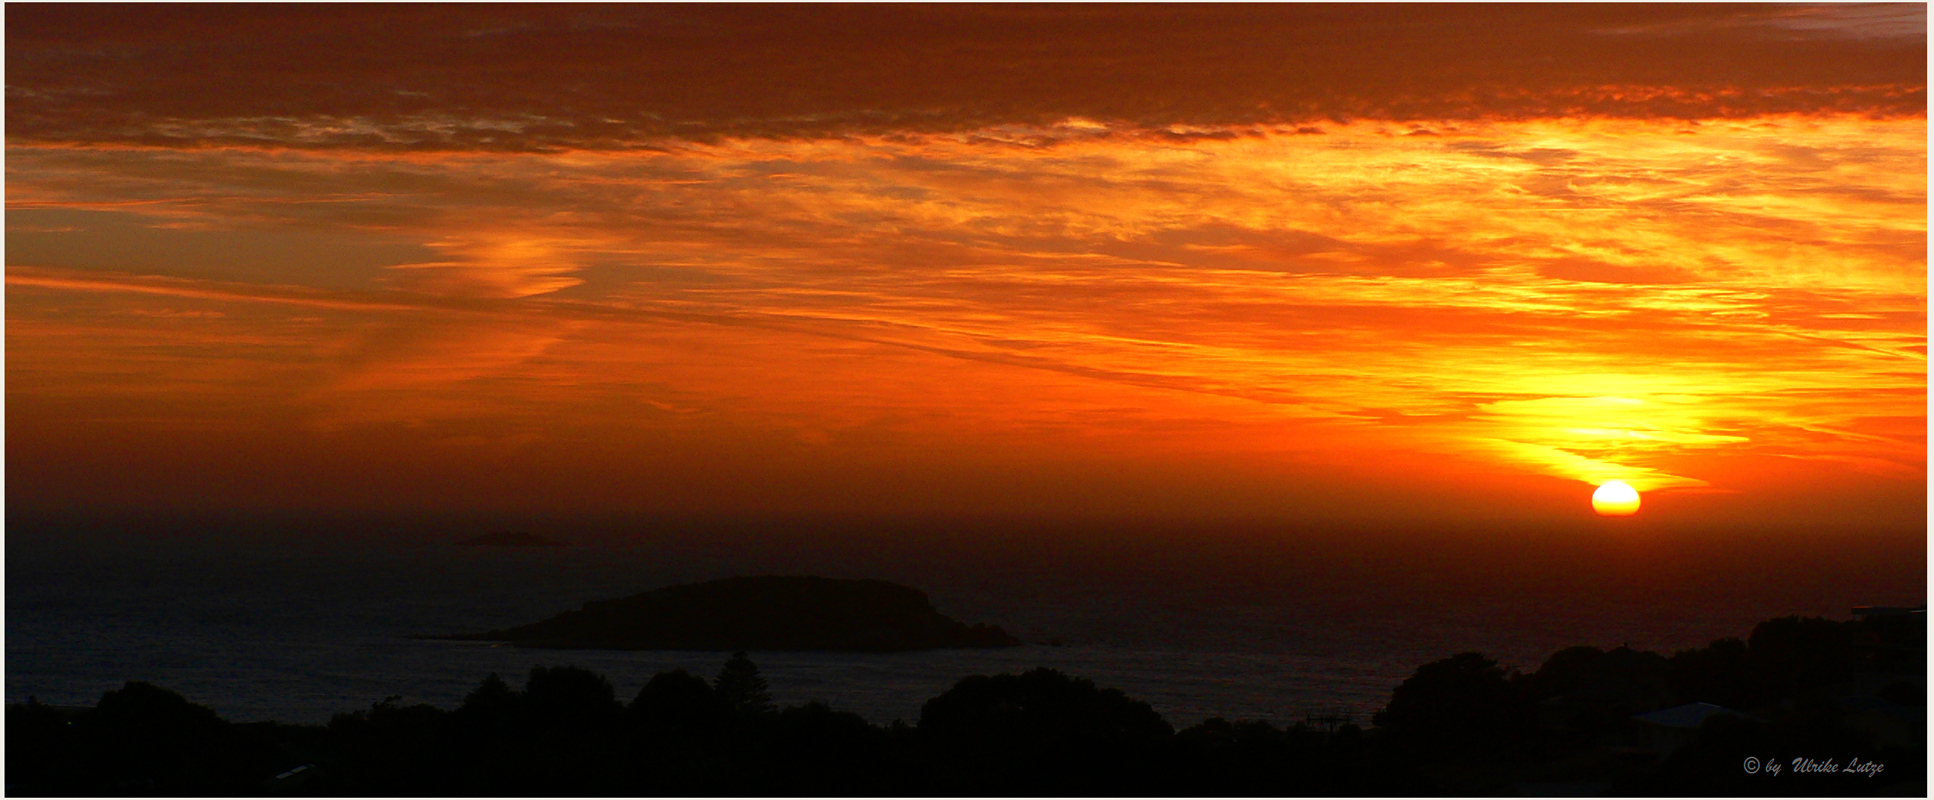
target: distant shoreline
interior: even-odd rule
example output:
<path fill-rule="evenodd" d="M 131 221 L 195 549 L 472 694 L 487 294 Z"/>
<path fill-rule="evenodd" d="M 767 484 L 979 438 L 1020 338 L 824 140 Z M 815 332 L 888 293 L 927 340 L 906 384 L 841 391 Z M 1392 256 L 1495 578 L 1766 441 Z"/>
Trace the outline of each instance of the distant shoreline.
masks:
<path fill-rule="evenodd" d="M 486 534 L 455 542 L 454 546 L 465 547 L 549 548 L 570 547 L 569 543 L 532 533 L 507 531 Z"/>

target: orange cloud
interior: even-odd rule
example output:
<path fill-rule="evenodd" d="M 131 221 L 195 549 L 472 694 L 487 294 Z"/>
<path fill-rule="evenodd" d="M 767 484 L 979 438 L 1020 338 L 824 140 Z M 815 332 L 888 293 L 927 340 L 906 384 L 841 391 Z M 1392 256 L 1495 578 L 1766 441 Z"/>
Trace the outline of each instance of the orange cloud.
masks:
<path fill-rule="evenodd" d="M 1229 135 L 1244 126 L 1370 119 L 1416 121 L 1603 117 L 1697 119 L 1805 112 L 1917 117 L 1925 111 L 1925 9 L 1910 5 L 1853 8 L 1727 5 L 1283 5 L 1079 7 L 942 5 L 761 8 L 718 6 L 187 7 L 152 11 L 27 5 L 8 13 L 9 142 L 501 153 L 650 148 L 677 141 L 954 132 L 1025 144 L 1006 130 L 1077 117 L 1172 140 Z"/>
<path fill-rule="evenodd" d="M 1213 485 L 1243 486 L 1243 509 L 1275 515 L 1324 493 L 1347 497 L 1338 480 L 1400 482 L 1424 464 L 1442 484 L 1557 488 L 1619 477 L 1646 491 L 1763 492 L 1789 461 L 1888 485 L 1925 479 L 1925 120 L 1828 113 L 1686 120 L 1568 119 L 1326 122 L 1319 137 L 1278 125 L 1180 127 L 1162 135 L 1084 117 L 952 132 L 809 138 L 728 138 L 641 151 L 387 156 L 371 150 L 10 147 L 10 247 L 59 256 L 100 238 L 302 230 L 335 242 L 404 237 L 434 258 L 386 257 L 354 275 L 265 258 L 250 268 L 277 280 L 209 280 L 190 259 L 156 260 L 146 276 L 73 257 L 63 269 L 9 265 L 9 401 L 53 431 L 110 413 L 109 397 L 144 411 L 128 428 L 300 444 L 352 440 L 428 471 L 534 458 L 559 474 L 549 496 L 586 499 L 563 484 L 651 474 L 654 502 L 838 507 L 887 474 L 924 474 L 920 497 L 973 509 L 1052 463 L 1082 476 L 1135 471 L 1134 487 L 1195 485 L 1173 508 L 1220 508 Z M 1474 491 L 1465 502 L 1498 510 L 1513 501 Z M 1326 514 L 1378 513 L 1335 500 Z M 19 453 L 48 459 L 31 433 Z"/>

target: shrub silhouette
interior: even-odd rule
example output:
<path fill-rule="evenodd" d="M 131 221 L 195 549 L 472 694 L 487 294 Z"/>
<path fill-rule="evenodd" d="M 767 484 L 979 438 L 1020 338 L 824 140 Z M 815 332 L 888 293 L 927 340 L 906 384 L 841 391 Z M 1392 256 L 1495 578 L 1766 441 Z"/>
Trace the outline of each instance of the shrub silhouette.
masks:
<path fill-rule="evenodd" d="M 522 695 L 509 687 L 496 673 L 491 673 L 471 692 L 466 696 L 463 702 L 451 715 L 450 724 L 467 736 L 487 738 L 501 737 L 511 735 L 524 725 L 524 711 Z"/>
<path fill-rule="evenodd" d="M 1146 793 L 1163 749 L 1174 731 L 1147 703 L 1131 699 L 1117 689 L 1099 689 L 1091 680 L 1074 678 L 1044 667 L 1019 675 L 971 676 L 923 705 L 916 729 L 939 756 L 966 775 L 960 790 L 970 793 Z"/>
<path fill-rule="evenodd" d="M 525 763 L 537 731 L 530 721 L 529 709 L 525 705 L 523 693 L 515 690 L 493 672 L 485 678 L 444 721 L 449 736 L 447 746 L 453 750 L 452 782 L 444 791 L 453 794 L 487 794 L 504 792 L 508 786 L 521 785 L 528 780 L 529 765 Z"/>
<path fill-rule="evenodd" d="M 1745 642 L 1733 636 L 1712 641 L 1707 647 L 1676 652 L 1670 659 L 1671 680 L 1681 702 L 1705 702 L 1732 708 L 1744 708 L 1755 704 L 1762 693 L 1748 684 L 1748 648 Z"/>
<path fill-rule="evenodd" d="M 1678 695 L 1673 688 L 1671 662 L 1657 654 L 1620 647 L 1608 652 L 1589 646 L 1569 647 L 1552 655 L 1536 672 L 1521 678 L 1515 688 L 1522 700 L 1540 703 L 1539 717 L 1548 734 L 1563 731 L 1569 735 L 1555 738 L 1546 735 L 1544 745 L 1577 746 L 1597 741 L 1622 728 L 1632 714 L 1676 705 Z"/>
<path fill-rule="evenodd" d="M 1222 717 L 1214 717 L 1178 732 L 1175 739 L 1191 762 L 1192 772 L 1213 779 L 1211 785 L 1191 787 L 1191 793 L 1206 794 L 1278 795 L 1289 793 L 1289 778 L 1295 743 L 1282 731 L 1263 721 L 1240 721 L 1232 723 Z"/>
<path fill-rule="evenodd" d="M 972 676 L 959 681 L 953 688 L 923 705 L 917 728 L 922 734 L 961 744 L 1012 747 L 1028 747 L 1049 742 L 1156 742 L 1166 739 L 1174 731 L 1147 703 L 1130 699 L 1118 689 L 1101 689 L 1088 679 L 1071 677 L 1051 668 L 1039 668 L 1020 675 Z"/>
<path fill-rule="evenodd" d="M 1495 661 L 1477 653 L 1464 653 L 1422 666 L 1394 690 L 1390 704 L 1373 716 L 1373 722 L 1399 744 L 1427 756 L 1459 752 L 1498 742 L 1521 729 L 1527 715 L 1503 669 Z"/>
<path fill-rule="evenodd" d="M 5 761 L 8 794 L 39 795 L 59 793 L 63 781 L 71 781 L 81 767 L 76 761 L 79 752 L 78 733 L 68 717 L 29 698 L 26 704 L 7 706 L 6 713 Z"/>
<path fill-rule="evenodd" d="M 705 680 L 680 669 L 667 672 L 659 672 L 650 679 L 628 707 L 627 716 L 633 724 L 649 732 L 671 735 L 696 736 L 714 734 L 723 729 L 730 711 L 728 706 Z"/>
<path fill-rule="evenodd" d="M 1667 658 L 1625 649 L 1570 648 L 1556 653 L 1531 675 L 1508 675 L 1492 660 L 1472 652 L 1424 665 L 1399 686 L 1369 732 L 1347 725 L 1330 734 L 1305 726 L 1211 719 L 1177 734 L 1144 702 L 1051 669 L 964 679 L 923 706 L 917 725 L 877 726 L 817 702 L 775 712 L 755 664 L 739 652 L 722 668 L 717 686 L 682 670 L 657 673 L 621 711 L 609 680 L 578 667 L 536 667 L 521 691 L 490 674 L 450 713 L 393 697 L 320 726 L 229 723 L 173 692 L 138 682 L 106 694 L 93 710 L 10 705 L 7 714 L 8 793 L 13 795 L 304 794 L 399 796 L 882 795 L 1399 795 L 1508 793 L 1515 782 L 1603 782 L 1616 794 L 1911 792 L 1924 785 L 1925 753 L 1908 738 L 1850 715 L 1830 682 L 1849 670 L 1879 664 L 1894 672 L 1924 662 L 1924 633 L 1900 626 L 1787 619 L 1761 625 L 1749 644 L 1733 638 Z M 1629 751 L 1607 759 L 1606 740 L 1551 725 L 1551 710 L 1597 712 L 1606 727 L 1631 724 L 1618 705 L 1707 699 L 1669 695 L 1702 685 L 1721 690 L 1754 681 L 1765 704 L 1742 709 L 1755 718 L 1714 714 L 1690 742 L 1660 760 Z M 1886 763 L 1878 779 L 1823 775 L 1769 784 L 1739 770 L 1743 757 L 1780 754 Z M 1925 703 L 1913 684 L 1888 690 L 1895 702 Z M 289 782 L 270 778 L 303 763 L 314 769 Z"/>
<path fill-rule="evenodd" d="M 1786 617 L 1765 621 L 1756 626 L 1747 641 L 1747 663 L 1757 680 L 1753 681 L 1764 692 L 1759 699 L 1767 699 L 1833 683 L 1848 677 L 1854 664 L 1855 638 L 1849 624 L 1817 618 Z"/>
<path fill-rule="evenodd" d="M 786 708 L 771 717 L 770 746 L 765 762 L 770 778 L 760 789 L 765 794 L 916 795 L 932 791 L 912 771 L 904 750 L 894 748 L 890 732 L 870 724 L 858 715 L 834 710 L 817 701 L 802 706 Z"/>
<path fill-rule="evenodd" d="M 539 666 L 532 669 L 523 694 L 523 703 L 528 709 L 533 722 L 541 727 L 559 729 L 589 729 L 602 728 L 615 721 L 621 710 L 610 682 L 603 676 L 586 669 L 574 666 L 546 667 Z"/>
<path fill-rule="evenodd" d="M 513 690 L 494 672 L 487 675 L 477 688 L 467 695 L 459 709 L 487 715 L 507 714 L 518 705 L 518 693 Z"/>
<path fill-rule="evenodd" d="M 378 794 L 420 795 L 451 791 L 442 775 L 450 773 L 444 712 L 428 704 L 402 705 L 398 696 L 391 696 L 365 710 L 334 715 L 327 727 L 338 764 L 345 765 L 345 778 L 352 784 Z"/>
<path fill-rule="evenodd" d="M 287 763 L 287 757 L 266 746 L 246 738 L 209 708 L 189 702 L 181 694 L 135 680 L 104 694 L 92 713 L 78 720 L 75 741 L 79 752 L 70 766 L 79 769 L 96 794 L 231 794 L 243 792 Z"/>

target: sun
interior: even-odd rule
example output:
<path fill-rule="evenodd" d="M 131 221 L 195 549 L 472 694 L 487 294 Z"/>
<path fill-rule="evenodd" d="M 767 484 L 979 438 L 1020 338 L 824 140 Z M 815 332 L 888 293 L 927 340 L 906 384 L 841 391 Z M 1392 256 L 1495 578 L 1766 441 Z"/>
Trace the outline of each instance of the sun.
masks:
<path fill-rule="evenodd" d="M 1636 514 L 1640 506 L 1640 498 L 1638 492 L 1626 482 L 1613 480 L 1600 485 L 1592 495 L 1592 506 L 1596 513 L 1602 516 L 1630 516 Z"/>

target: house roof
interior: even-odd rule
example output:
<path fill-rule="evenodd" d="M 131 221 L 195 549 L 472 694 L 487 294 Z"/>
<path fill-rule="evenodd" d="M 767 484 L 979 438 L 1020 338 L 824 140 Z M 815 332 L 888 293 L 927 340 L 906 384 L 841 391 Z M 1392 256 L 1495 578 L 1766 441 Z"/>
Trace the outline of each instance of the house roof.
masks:
<path fill-rule="evenodd" d="M 1702 702 L 1688 704 L 1634 715 L 1632 719 L 1641 722 L 1675 728 L 1699 728 L 1706 719 L 1716 714 L 1724 714 L 1745 717 L 1742 713 L 1713 704 Z"/>
<path fill-rule="evenodd" d="M 1916 725 L 1925 725 L 1926 707 L 1905 706 L 1881 698 L 1869 696 L 1838 697 L 1837 699 L 1842 708 L 1856 714 L 1869 712 Z"/>

